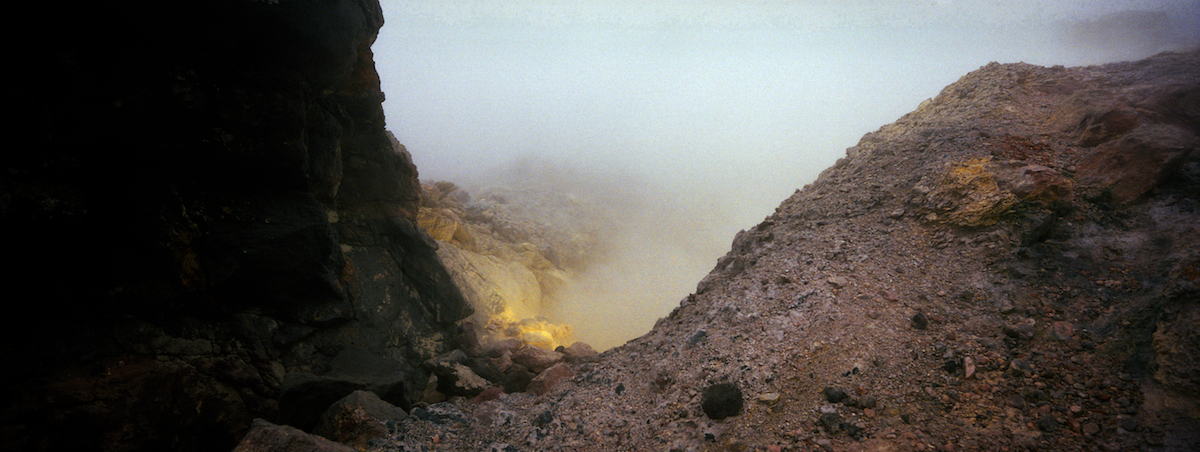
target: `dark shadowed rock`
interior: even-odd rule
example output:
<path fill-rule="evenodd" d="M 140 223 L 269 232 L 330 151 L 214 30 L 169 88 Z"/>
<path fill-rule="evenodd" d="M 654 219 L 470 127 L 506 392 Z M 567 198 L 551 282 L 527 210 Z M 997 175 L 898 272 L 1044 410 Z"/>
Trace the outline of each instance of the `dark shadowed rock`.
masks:
<path fill-rule="evenodd" d="M 330 405 L 356 391 L 369 391 L 388 403 L 407 410 L 411 405 L 400 363 L 382 358 L 358 347 L 347 347 L 337 354 L 331 362 L 331 370 L 323 375 L 300 372 L 289 373 L 283 383 L 279 399 L 280 413 L 277 419 L 280 423 L 294 426 L 310 432 Z"/>
<path fill-rule="evenodd" d="M 274 425 L 262 419 L 255 419 L 249 432 L 233 450 L 235 452 L 355 452 L 355 448 L 326 439 L 319 436 L 309 434 L 290 426 Z"/>
<path fill-rule="evenodd" d="M 360 449 L 368 449 L 371 440 L 386 437 L 388 433 L 385 422 L 403 419 L 407 414 L 404 410 L 382 401 L 375 393 L 358 390 L 335 402 L 321 417 L 312 433 L 334 441 Z"/>
<path fill-rule="evenodd" d="M 833 403 L 838 403 L 846 399 L 848 396 L 844 389 L 835 387 L 827 387 L 822 390 L 822 392 L 828 402 Z"/>
<path fill-rule="evenodd" d="M 929 321 L 925 314 L 921 312 L 918 312 L 911 317 L 911 324 L 913 328 L 919 330 L 923 330 L 927 329 Z"/>
<path fill-rule="evenodd" d="M 334 377 L 329 377 L 297 372 L 289 374 L 283 385 L 279 401 L 280 411 L 278 421 L 283 424 L 294 426 L 306 431 L 311 431 L 319 421 L 321 417 L 333 403 L 356 391 L 367 388 L 363 381 Z"/>
<path fill-rule="evenodd" d="M 744 404 L 742 391 L 735 383 L 720 383 L 709 386 L 703 391 L 701 399 L 701 407 L 704 413 L 710 418 L 715 420 L 719 420 L 738 415 L 740 414 Z"/>
<path fill-rule="evenodd" d="M 1053 433 L 1057 431 L 1059 427 L 1059 423 L 1057 421 L 1052 415 L 1044 415 L 1035 421 L 1035 426 L 1040 430 L 1047 433 Z"/>
<path fill-rule="evenodd" d="M 497 365 L 493 359 L 489 358 L 469 358 L 462 363 L 467 366 L 472 372 L 490 382 L 498 384 L 504 382 L 504 375 L 502 371 Z"/>
<path fill-rule="evenodd" d="M 840 415 L 836 413 L 824 413 L 819 416 L 818 423 L 828 434 L 838 434 L 841 430 L 841 420 Z"/>
<path fill-rule="evenodd" d="M 525 366 L 518 364 L 513 364 L 505 374 L 505 378 L 503 386 L 504 393 L 517 393 L 526 391 L 535 375 Z"/>
<path fill-rule="evenodd" d="M 32 27 L 59 30 L 20 51 L 29 66 L 15 83 L 23 87 L 13 106 L 25 112 L 14 126 L 13 145 L 31 152 L 4 154 L 0 219 L 10 240 L 4 255 L 25 263 L 6 277 L 42 291 L 23 320 L 5 320 L 3 343 L 26 344 L 0 351 L 7 362 L 37 363 L 23 375 L 8 377 L 0 415 L 17 435 L 0 436 L 0 448 L 19 450 L 229 450 L 248 429 L 252 418 L 275 418 L 285 373 L 326 374 L 339 351 L 352 343 L 381 358 L 397 363 L 396 386 L 379 394 L 390 401 L 416 398 L 426 376 L 411 364 L 446 351 L 457 321 L 472 313 L 436 255 L 436 244 L 415 227 L 419 193 L 416 169 L 407 151 L 384 129 L 383 98 L 370 47 L 384 18 L 378 1 L 156 3 L 136 1 L 116 5 L 36 6 L 28 12 Z M 97 369 L 122 363 L 125 383 L 96 380 Z M 82 265 L 66 285 L 58 270 L 66 261 Z M 130 366 L 131 356 L 146 357 L 146 365 Z M 72 435 L 53 434 L 87 424 Z M 298 401 L 293 391 L 282 404 Z"/>

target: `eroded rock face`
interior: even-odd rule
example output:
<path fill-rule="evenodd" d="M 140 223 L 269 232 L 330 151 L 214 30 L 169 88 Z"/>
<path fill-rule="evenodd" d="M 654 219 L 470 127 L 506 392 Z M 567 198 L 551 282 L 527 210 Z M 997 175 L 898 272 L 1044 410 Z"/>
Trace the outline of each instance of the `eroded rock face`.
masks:
<path fill-rule="evenodd" d="M 565 287 L 571 284 L 573 277 L 586 269 L 590 260 L 602 256 L 605 246 L 604 231 L 613 229 L 602 209 L 567 193 L 532 187 L 513 188 L 491 187 L 472 193 L 450 182 L 441 181 L 422 185 L 424 194 L 417 224 L 439 243 L 437 253 L 475 312 L 472 321 L 480 329 L 482 345 L 493 348 L 499 340 L 512 339 L 547 349 L 573 343 L 571 326 L 551 323 L 541 316 L 553 309 Z"/>
<path fill-rule="evenodd" d="M 24 316 L 5 319 L 1 357 L 20 366 L 6 366 L 1 444 L 7 449 L 229 450 L 257 417 L 275 419 L 281 384 L 289 373 L 327 374 L 334 358 L 350 343 L 397 364 L 396 374 L 415 398 L 428 374 L 416 363 L 445 351 L 455 323 L 471 312 L 434 252 L 437 245 L 415 226 L 419 197 L 417 173 L 406 150 L 383 129 L 382 97 L 370 47 L 383 18 L 377 1 L 332 1 L 161 3 L 142 2 L 39 7 L 27 16 L 48 35 L 19 51 L 26 67 L 17 82 L 16 150 L 2 156 L 5 176 L 0 183 L 0 223 L 4 224 L 6 255 L 21 265 L 5 275 L 9 285 L 34 289 Z"/>

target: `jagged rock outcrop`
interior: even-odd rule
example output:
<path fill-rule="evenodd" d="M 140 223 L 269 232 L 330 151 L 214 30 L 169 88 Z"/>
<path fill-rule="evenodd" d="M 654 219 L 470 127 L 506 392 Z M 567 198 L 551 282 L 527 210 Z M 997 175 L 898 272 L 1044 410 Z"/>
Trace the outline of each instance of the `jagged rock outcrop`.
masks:
<path fill-rule="evenodd" d="M 1200 51 L 1162 54 L 1142 61 L 1076 68 L 992 63 L 968 74 L 908 115 L 867 135 L 813 183 L 799 190 L 759 225 L 736 234 L 730 250 L 698 287 L 649 333 L 572 369 L 575 376 L 538 396 L 511 396 L 464 406 L 480 422 L 447 426 L 409 419 L 399 425 L 411 448 L 429 446 L 421 437 L 464 438 L 493 449 L 650 450 L 1195 450 L 1200 448 L 1196 369 L 1200 262 L 1200 97 Z M 718 385 L 733 386 L 745 396 L 738 409 L 714 416 L 703 390 Z M 464 440 L 441 447 L 471 447 Z"/>
<path fill-rule="evenodd" d="M 227 1 L 204 2 L 40 5 L 24 15 L 42 35 L 17 51 L 23 68 L 8 89 L 20 113 L 11 128 L 17 139 L 2 159 L 5 176 L 0 183 L 0 215 L 7 257 L 16 263 L 4 278 L 10 287 L 25 287 L 16 315 L 6 317 L 0 351 L 4 360 L 0 448 L 20 450 L 229 450 L 256 418 L 276 419 L 281 388 L 288 375 L 306 374 L 323 379 L 346 348 L 355 347 L 394 364 L 358 369 L 388 369 L 394 404 L 417 399 L 429 373 L 419 363 L 448 350 L 456 322 L 472 312 L 435 254 L 436 244 L 415 225 L 420 193 L 416 170 L 405 150 L 383 128 L 382 99 L 370 47 L 383 20 L 379 4 L 372 0 L 299 1 L 279 2 Z M 358 373 L 349 381 L 373 382 L 386 376 Z M 342 385 L 349 391 L 370 385 Z"/>
<path fill-rule="evenodd" d="M 491 187 L 474 194 L 450 182 L 442 181 L 423 185 L 424 194 L 417 223 L 440 244 L 436 252 L 475 311 L 472 321 L 483 329 L 485 343 L 510 338 L 550 350 L 573 343 L 570 325 L 553 324 L 542 316 L 559 301 L 559 293 L 580 272 L 586 270 L 589 260 L 600 258 L 605 251 L 604 231 L 613 229 L 602 210 L 570 194 L 532 187 L 514 188 Z"/>

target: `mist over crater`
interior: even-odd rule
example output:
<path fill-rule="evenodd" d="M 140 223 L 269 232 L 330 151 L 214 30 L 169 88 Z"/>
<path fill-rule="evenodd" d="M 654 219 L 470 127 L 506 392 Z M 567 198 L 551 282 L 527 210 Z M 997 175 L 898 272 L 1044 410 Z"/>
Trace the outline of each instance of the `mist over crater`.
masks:
<path fill-rule="evenodd" d="M 1062 3 L 1031 0 L 1018 2 L 946 1 L 879 4 L 872 2 L 506 2 L 384 2 L 387 23 L 373 46 L 383 85 L 387 126 L 410 151 L 424 181 L 451 181 L 465 188 L 530 187 L 571 192 L 606 207 L 611 249 L 545 313 L 572 324 L 583 337 L 612 336 L 603 330 L 621 330 L 610 346 L 641 333 L 691 292 L 740 230 L 749 228 L 771 213 L 780 202 L 836 162 L 863 135 L 907 113 L 962 75 L 993 61 L 1073 66 L 1128 60 L 1200 46 L 1200 5 L 1184 1 L 1094 1 Z"/>

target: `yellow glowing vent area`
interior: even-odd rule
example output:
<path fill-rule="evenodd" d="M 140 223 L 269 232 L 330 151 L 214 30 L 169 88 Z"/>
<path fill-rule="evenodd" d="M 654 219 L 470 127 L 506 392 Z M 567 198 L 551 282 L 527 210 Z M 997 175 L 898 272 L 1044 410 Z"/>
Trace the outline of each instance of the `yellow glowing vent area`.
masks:
<path fill-rule="evenodd" d="M 586 173 L 527 160 L 497 173 L 494 180 L 467 183 L 439 182 L 424 183 L 418 225 L 439 243 L 438 254 L 475 312 L 467 321 L 482 329 L 484 342 L 517 341 L 550 350 L 580 341 L 602 351 L 648 332 L 658 318 L 667 315 L 709 270 L 724 247 L 720 238 L 734 233 L 712 227 L 726 223 L 685 221 L 680 218 L 703 218 L 717 215 L 689 207 L 663 187 L 652 188 L 626 175 Z"/>

